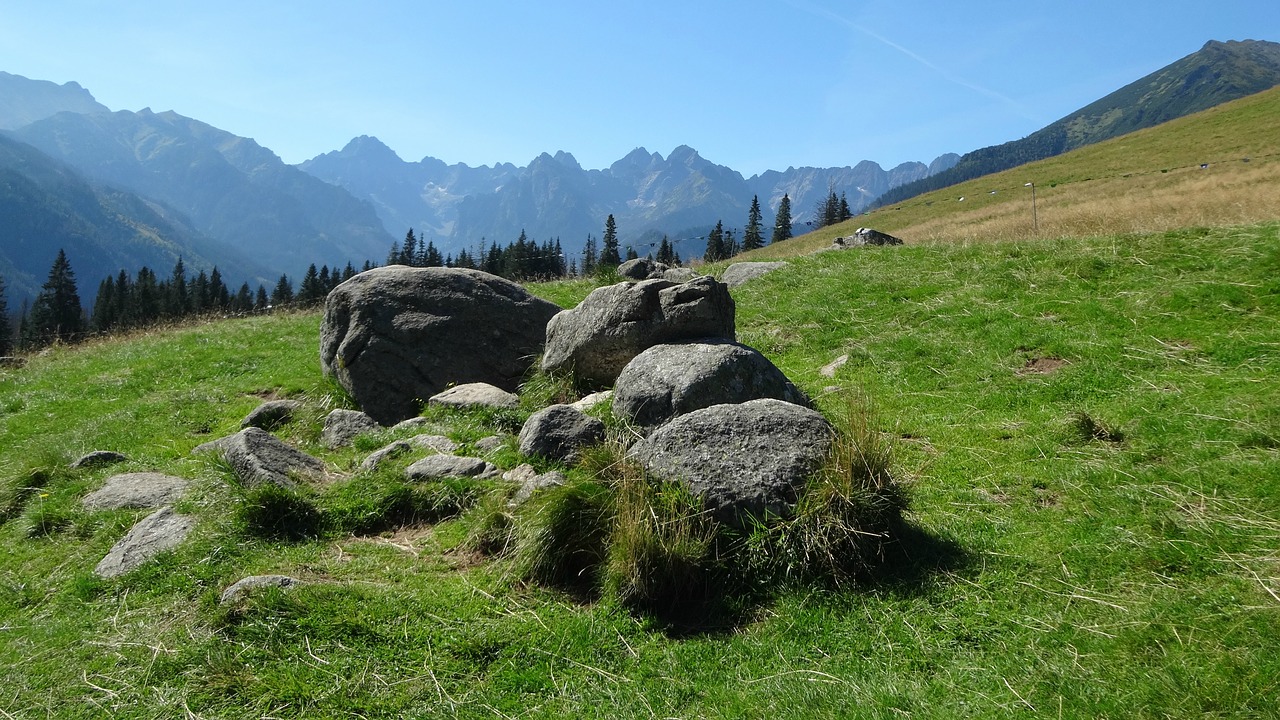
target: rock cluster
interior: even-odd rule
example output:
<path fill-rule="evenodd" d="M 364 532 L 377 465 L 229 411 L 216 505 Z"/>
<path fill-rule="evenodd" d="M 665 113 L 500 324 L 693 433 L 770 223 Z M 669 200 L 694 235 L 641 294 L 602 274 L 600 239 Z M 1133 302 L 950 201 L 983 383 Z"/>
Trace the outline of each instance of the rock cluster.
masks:
<path fill-rule="evenodd" d="M 703 275 L 681 283 L 651 277 L 671 270 L 637 261 L 627 272 L 646 278 L 596 289 L 576 308 L 556 313 L 515 285 L 477 271 L 394 267 L 365 272 L 342 284 L 328 298 L 321 338 L 322 366 L 349 391 L 363 411 L 335 409 L 325 418 L 321 441 L 327 448 L 341 448 L 368 433 L 421 434 L 388 442 L 360 462 L 356 474 L 378 472 L 387 464 L 426 451 L 403 470 L 404 479 L 420 483 L 448 477 L 500 478 L 519 486 L 511 503 L 520 504 L 538 490 L 565 483 L 564 475 L 524 465 L 504 473 L 490 460 L 456 454 L 465 450 L 492 458 L 512 441 L 495 435 L 460 447 L 429 420 L 415 417 L 423 402 L 460 407 L 519 408 L 520 399 L 510 392 L 541 350 L 545 371 L 568 374 L 577 386 L 612 386 L 614 390 L 536 411 L 524 424 L 517 440 L 521 454 L 540 461 L 573 464 L 607 436 L 604 423 L 587 414 L 610 402 L 614 416 L 632 425 L 640 438 L 628 453 L 656 478 L 684 484 L 727 522 L 790 512 L 804 483 L 828 458 L 834 432 L 805 395 L 761 352 L 735 341 L 734 306 L 727 284 Z M 172 508 L 189 486 L 188 480 L 152 473 L 117 474 L 83 500 L 87 509 L 161 507 L 133 528 L 94 571 L 111 578 L 180 543 L 195 523 Z M 219 452 L 245 488 L 268 482 L 285 487 L 328 477 L 325 463 L 268 432 L 290 421 L 303 407 L 295 401 L 271 401 L 248 414 L 240 432 L 197 447 L 196 452 Z M 236 583 L 223 594 L 226 603 L 257 586 L 290 587 L 297 581 L 285 576 L 263 576 Z M 104 456 L 82 458 L 81 467 L 118 459 Z"/>

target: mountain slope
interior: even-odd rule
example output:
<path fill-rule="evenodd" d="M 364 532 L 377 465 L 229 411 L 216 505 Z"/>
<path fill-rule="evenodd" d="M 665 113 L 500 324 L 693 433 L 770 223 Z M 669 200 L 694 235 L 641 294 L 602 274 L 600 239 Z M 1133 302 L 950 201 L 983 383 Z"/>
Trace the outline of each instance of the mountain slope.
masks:
<path fill-rule="evenodd" d="M 164 275 L 180 257 L 193 271 L 217 265 L 228 280 L 263 282 L 268 273 L 231 249 L 193 230 L 175 213 L 128 192 L 92 184 L 73 169 L 20 142 L 0 135 L 0 274 L 6 278 L 8 299 L 15 306 L 37 294 L 58 248 L 64 249 L 78 276 L 82 297 L 90 299 L 98 281 L 123 269 L 133 274 L 144 265 Z"/>
<path fill-rule="evenodd" d="M 964 155 L 954 168 L 926 179 L 904 185 L 883 195 L 876 204 L 880 206 L 896 203 L 926 192 L 1063 153 L 1070 150 L 1155 125 L 1280 85 L 1280 43 L 1247 40 L 1225 42 L 1210 41 L 1202 49 L 1110 94 L 1091 104 L 1020 140 L 980 149 Z"/>
<path fill-rule="evenodd" d="M 109 108 L 97 102 L 90 93 L 75 82 L 70 82 L 60 85 L 48 81 L 34 80 L 0 71 L 0 130 L 19 128 L 36 121 L 64 111 L 86 114 L 110 112 Z"/>
<path fill-rule="evenodd" d="M 172 112 L 156 113 L 145 110 L 92 115 L 61 113 L 13 131 L 11 135 L 80 170 L 90 178 L 154 198 L 186 215 L 198 230 L 252 256 L 261 264 L 291 274 L 301 273 L 310 263 L 338 265 L 383 257 L 393 238 L 383 229 L 371 207 L 340 188 L 321 181 L 287 164 L 257 143 Z"/>

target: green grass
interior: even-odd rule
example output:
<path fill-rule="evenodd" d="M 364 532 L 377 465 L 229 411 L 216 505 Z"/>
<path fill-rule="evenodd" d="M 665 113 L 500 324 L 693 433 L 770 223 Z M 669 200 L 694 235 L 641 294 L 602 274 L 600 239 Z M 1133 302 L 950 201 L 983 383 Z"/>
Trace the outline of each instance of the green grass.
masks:
<path fill-rule="evenodd" d="M 317 314 L 252 318 L 49 351 L 20 371 L 0 370 L 0 689 L 0 711 L 12 717 L 869 717 L 1273 717 L 1280 678 L 1280 225 L 961 246 L 918 246 L 809 256 L 736 290 L 739 339 L 765 352 L 836 421 L 856 395 L 876 406 L 871 433 L 892 448 L 895 477 L 905 482 L 912 508 L 882 567 L 838 585 L 787 585 L 728 622 L 680 632 L 622 605 L 520 580 L 515 558 L 489 560 L 469 549 L 478 514 L 503 515 L 482 486 L 406 490 L 397 477 L 408 456 L 367 477 L 353 472 L 369 447 L 329 453 L 319 443 L 320 418 L 347 400 L 319 375 Z M 235 514 L 242 497 L 218 464 L 188 453 L 194 445 L 230 432 L 266 393 L 301 398 L 308 410 L 278 432 L 347 477 L 304 497 L 320 515 L 312 535 L 282 542 L 250 532 Z M 192 540 L 115 582 L 95 579 L 90 570 L 141 512 L 81 512 L 76 501 L 114 471 L 155 470 L 193 477 L 197 487 L 181 506 L 200 518 Z M 244 575 L 284 572 L 307 582 L 300 589 L 259 593 L 238 607 L 217 606 L 220 590 Z M 433 418 L 464 444 L 509 426 L 515 418 L 441 414 Z M 133 458 L 123 466 L 87 471 L 61 470 L 62 462 L 91 449 L 116 449 Z M 1063 361 L 1051 374 L 1029 372 L 1027 363 L 1044 357 Z M 537 290 L 570 301 L 590 290 L 584 286 Z M 829 379 L 817 370 L 842 354 L 850 359 Z M 29 531 L 39 518 L 62 519 L 49 533 Z M 510 448 L 498 457 L 504 468 L 521 459 Z M 563 391 L 546 382 L 536 392 L 550 398 Z"/>

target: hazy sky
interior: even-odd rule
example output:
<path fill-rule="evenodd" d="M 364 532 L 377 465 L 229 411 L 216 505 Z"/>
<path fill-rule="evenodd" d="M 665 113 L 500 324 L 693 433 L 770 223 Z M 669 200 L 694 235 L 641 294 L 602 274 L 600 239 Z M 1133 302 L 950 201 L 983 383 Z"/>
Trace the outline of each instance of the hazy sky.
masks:
<path fill-rule="evenodd" d="M 1280 39 L 1280 4 L 1275 0 L 1109 0 L 960 2 L 792 0 L 625 0 L 573 2 L 253 0 L 143 2 L 83 0 L 0 0 L 0 70 L 36 79 L 79 82 L 112 110 L 172 110 L 256 140 L 293 164 L 339 148 L 357 135 L 375 135 L 408 161 L 429 155 L 455 164 L 527 163 L 540 152 L 570 151 L 586 168 L 604 168 L 639 146 L 665 155 L 684 144 L 747 175 L 792 166 L 844 166 L 869 158 L 886 167 L 1020 138 L 1112 91 L 1199 49 L 1207 40 Z"/>

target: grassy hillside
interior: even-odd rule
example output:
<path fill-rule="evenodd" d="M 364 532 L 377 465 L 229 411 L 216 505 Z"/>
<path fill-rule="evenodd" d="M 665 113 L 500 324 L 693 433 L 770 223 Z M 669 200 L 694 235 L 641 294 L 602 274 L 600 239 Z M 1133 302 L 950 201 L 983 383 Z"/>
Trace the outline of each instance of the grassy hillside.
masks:
<path fill-rule="evenodd" d="M 0 713 L 8 717 L 986 717 L 1267 717 L 1280 685 L 1280 224 L 1029 241 L 919 244 L 877 251 L 818 254 L 737 289 L 739 339 L 764 351 L 835 417 L 860 397 L 874 406 L 873 428 L 893 444 L 895 471 L 911 494 L 910 527 L 882 569 L 842 592 L 799 586 L 778 591 L 714 626 L 677 633 L 611 604 L 515 581 L 510 563 L 465 551 L 469 514 L 378 523 L 368 503 L 390 480 L 353 472 L 375 441 L 336 453 L 318 445 L 321 417 L 344 400 L 318 373 L 318 315 L 300 314 L 222 322 L 43 353 L 22 370 L 0 369 Z M 270 540 L 247 529 L 242 511 L 249 500 L 219 463 L 188 453 L 195 445 L 238 429 L 240 418 L 268 395 L 302 398 L 308 411 L 277 433 L 322 458 L 343 478 L 308 491 L 326 511 L 364 517 L 318 539 Z M 116 582 L 96 579 L 90 570 L 141 513 L 80 511 L 77 500 L 115 471 L 168 471 L 197 481 L 181 509 L 200 518 L 194 539 Z M 220 607 L 217 594 L 240 576 L 281 572 L 309 582 L 298 590 L 260 594 L 243 607 Z M 518 416 L 436 415 L 439 428 L 465 445 L 490 432 L 509 432 Z M 110 470 L 66 471 L 69 458 L 99 447 L 126 452 L 133 460 Z M 579 284 L 544 289 L 562 303 L 577 301 L 589 287 Z M 818 370 L 842 355 L 848 359 L 829 379 Z M 497 458 L 505 468 L 521 460 L 509 445 Z"/>
<path fill-rule="evenodd" d="M 1280 116 L 1280 87 L 1152 128 L 931 193 L 744 255 L 741 259 L 772 259 L 804 254 L 830 244 L 831 239 L 864 226 L 895 234 L 908 243 L 973 242 L 1038 238 L 1085 237 L 1134 232 L 1154 232 L 1187 227 L 1220 227 L 1280 219 L 1280 134 L 1275 133 L 1275 118 Z M 1034 218 L 1029 183 L 1036 185 Z"/>

